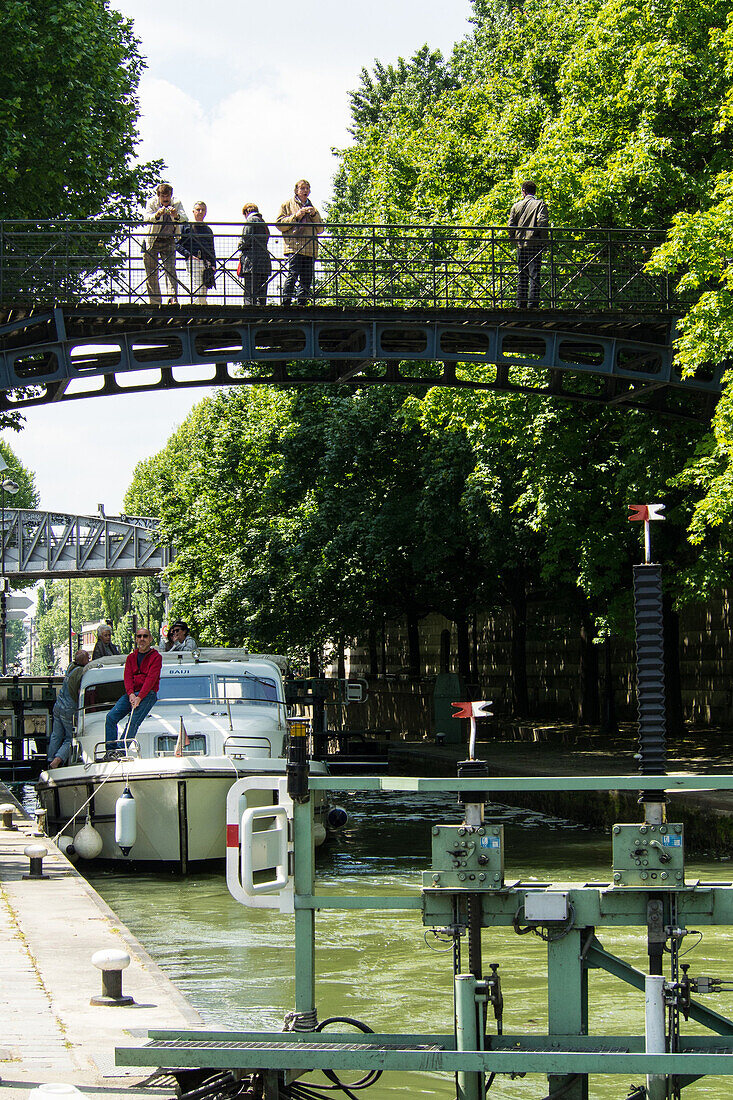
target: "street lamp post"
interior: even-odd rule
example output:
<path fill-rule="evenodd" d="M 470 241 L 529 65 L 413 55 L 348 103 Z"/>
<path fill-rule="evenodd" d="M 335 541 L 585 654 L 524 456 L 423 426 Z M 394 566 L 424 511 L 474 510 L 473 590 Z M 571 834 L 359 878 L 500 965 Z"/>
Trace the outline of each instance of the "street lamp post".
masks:
<path fill-rule="evenodd" d="M 18 484 L 10 478 L 4 478 L 0 483 L 0 506 L 2 531 L 1 535 L 0 566 L 0 573 L 2 588 L 0 594 L 0 625 L 2 656 L 2 676 L 7 675 L 7 599 L 8 583 L 5 573 L 5 557 L 6 539 L 5 516 L 5 494 L 15 495 L 19 490 Z"/>

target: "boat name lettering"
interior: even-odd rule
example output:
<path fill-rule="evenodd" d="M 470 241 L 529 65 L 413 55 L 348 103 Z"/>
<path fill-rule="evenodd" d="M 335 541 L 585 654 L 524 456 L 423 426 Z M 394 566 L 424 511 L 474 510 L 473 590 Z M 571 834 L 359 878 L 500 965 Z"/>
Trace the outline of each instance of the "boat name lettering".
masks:
<path fill-rule="evenodd" d="M 167 675 L 190 675 L 190 669 L 186 668 L 181 668 L 179 669 L 174 669 L 168 670 Z"/>

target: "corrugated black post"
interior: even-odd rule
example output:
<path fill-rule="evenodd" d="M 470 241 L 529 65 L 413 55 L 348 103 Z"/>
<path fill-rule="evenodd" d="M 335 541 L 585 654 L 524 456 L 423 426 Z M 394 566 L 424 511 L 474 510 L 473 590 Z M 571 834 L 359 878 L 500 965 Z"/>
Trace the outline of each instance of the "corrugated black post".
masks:
<path fill-rule="evenodd" d="M 662 570 L 660 565 L 645 564 L 633 566 L 636 639 L 637 690 L 639 718 L 639 769 L 642 775 L 666 775 L 666 712 L 664 666 L 662 583 Z M 643 791 L 641 797 L 643 803 L 666 803 L 664 791 Z"/>

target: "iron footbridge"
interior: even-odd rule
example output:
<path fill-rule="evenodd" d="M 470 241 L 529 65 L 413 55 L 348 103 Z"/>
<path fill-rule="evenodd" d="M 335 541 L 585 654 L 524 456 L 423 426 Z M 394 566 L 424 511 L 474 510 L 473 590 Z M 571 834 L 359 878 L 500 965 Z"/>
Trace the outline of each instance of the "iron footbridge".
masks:
<path fill-rule="evenodd" d="M 53 512 L 4 508 L 2 533 L 5 575 L 12 581 L 34 581 L 46 578 L 57 579 L 96 576 L 150 576 L 158 574 L 169 564 L 171 556 L 169 548 L 160 545 L 157 536 L 158 520 L 145 517 L 126 517 L 82 516 Z"/>
<path fill-rule="evenodd" d="M 241 225 L 212 224 L 216 254 L 215 285 L 203 294 L 192 265 L 171 246 L 165 268 L 155 273 L 160 292 L 152 297 L 144 265 L 145 223 L 99 222 L 0 222 L 0 409 L 124 393 L 216 385 L 345 386 L 402 385 L 421 389 L 436 386 L 539 395 L 603 405 L 621 405 L 695 419 L 709 419 L 721 390 L 722 367 L 716 365 L 683 379 L 674 361 L 675 324 L 685 308 L 666 277 L 649 272 L 648 263 L 665 234 L 655 231 L 551 228 L 542 247 L 539 298 L 536 309 L 517 303 L 523 259 L 503 227 L 367 226 L 328 225 L 319 238 L 311 288 L 293 305 L 285 295 L 289 261 L 280 227 L 271 224 L 266 273 L 255 297 L 251 275 L 240 274 Z"/>

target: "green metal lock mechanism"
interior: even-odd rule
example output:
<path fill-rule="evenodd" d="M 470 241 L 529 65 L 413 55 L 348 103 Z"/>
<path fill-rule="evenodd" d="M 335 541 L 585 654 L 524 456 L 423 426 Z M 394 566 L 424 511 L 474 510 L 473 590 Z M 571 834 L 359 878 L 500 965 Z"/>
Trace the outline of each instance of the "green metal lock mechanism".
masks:
<path fill-rule="evenodd" d="M 472 826 L 440 825 L 432 828 L 432 871 L 423 873 L 423 887 L 429 889 L 441 889 L 477 891 L 502 888 L 504 884 L 504 846 L 503 827 L 491 825 Z"/>
<path fill-rule="evenodd" d="M 682 824 L 615 824 L 612 831 L 613 867 L 613 881 L 615 886 L 678 888 L 684 887 L 684 833 Z"/>

